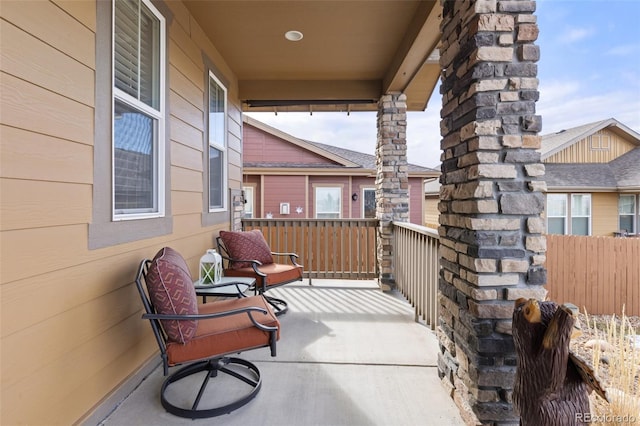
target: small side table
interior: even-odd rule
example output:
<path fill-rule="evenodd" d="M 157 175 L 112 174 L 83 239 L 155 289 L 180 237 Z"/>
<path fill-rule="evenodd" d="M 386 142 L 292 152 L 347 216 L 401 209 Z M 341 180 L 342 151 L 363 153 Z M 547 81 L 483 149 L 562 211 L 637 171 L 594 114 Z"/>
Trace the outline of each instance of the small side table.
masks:
<path fill-rule="evenodd" d="M 201 284 L 199 280 L 194 282 L 194 286 L 196 291 L 196 296 L 203 296 L 203 303 L 206 303 L 206 296 L 225 297 L 237 297 L 235 298 L 245 297 L 245 292 L 255 284 L 255 278 L 246 277 L 222 277 L 221 282 L 214 284 Z"/>

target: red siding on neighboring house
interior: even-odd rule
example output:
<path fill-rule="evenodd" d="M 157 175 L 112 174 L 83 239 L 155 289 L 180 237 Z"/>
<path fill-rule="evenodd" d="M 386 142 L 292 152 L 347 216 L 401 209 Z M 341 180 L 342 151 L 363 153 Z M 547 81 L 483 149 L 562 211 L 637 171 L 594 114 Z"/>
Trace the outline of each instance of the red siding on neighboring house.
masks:
<path fill-rule="evenodd" d="M 375 189 L 375 156 L 350 150 L 346 148 L 328 145 L 297 138 L 252 119 L 245 118 L 243 129 L 244 138 L 243 147 L 243 157 L 244 171 L 243 185 L 253 187 L 254 197 L 253 213 L 255 218 L 281 218 L 296 219 L 317 217 L 315 195 L 316 187 L 339 187 L 341 192 L 340 219 L 360 219 L 364 217 L 364 198 L 363 189 Z M 409 222 L 422 225 L 423 217 L 423 179 L 431 174 L 437 176 L 437 171 L 409 164 L 409 197 L 406 201 L 409 205 Z M 280 203 L 289 203 L 289 215 L 280 215 Z M 303 208 L 301 213 L 296 212 L 297 207 Z M 357 199 L 353 201 L 353 194 L 357 194 Z"/>
<path fill-rule="evenodd" d="M 276 176 L 268 175 L 264 177 L 264 217 L 271 213 L 274 218 L 279 218 L 298 219 L 306 217 L 305 198 L 305 176 Z M 290 215 L 280 215 L 280 203 L 289 203 L 290 207 Z M 296 213 L 296 207 L 302 206 L 304 211 L 300 214 Z"/>
<path fill-rule="evenodd" d="M 353 177 L 352 180 L 352 190 L 350 194 L 354 193 L 358 194 L 358 201 L 354 203 L 351 199 L 349 194 L 349 202 L 351 209 L 351 218 L 363 218 L 363 189 L 375 189 L 375 178 L 371 177 Z"/>
<path fill-rule="evenodd" d="M 245 163 L 282 163 L 318 165 L 321 164 L 337 164 L 328 159 L 312 152 L 296 146 L 293 144 L 249 125 L 245 125 L 243 133 L 244 137 L 244 147 L 243 154 Z"/>

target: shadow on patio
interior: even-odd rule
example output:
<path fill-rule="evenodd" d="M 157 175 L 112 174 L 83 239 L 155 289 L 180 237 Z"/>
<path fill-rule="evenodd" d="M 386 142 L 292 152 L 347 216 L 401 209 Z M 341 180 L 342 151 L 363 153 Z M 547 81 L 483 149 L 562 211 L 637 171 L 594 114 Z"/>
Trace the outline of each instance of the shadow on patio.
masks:
<path fill-rule="evenodd" d="M 447 395 L 437 375 L 437 338 L 428 328 L 415 322 L 412 307 L 400 295 L 381 292 L 373 281 L 314 280 L 314 286 L 291 284 L 270 293 L 289 301 L 289 313 L 280 317 L 282 329 L 277 358 L 270 357 L 267 348 L 246 352 L 240 357 L 257 363 L 263 377 L 262 390 L 252 402 L 230 414 L 211 419 L 198 420 L 182 419 L 166 413 L 159 402 L 159 391 L 163 378 L 160 366 L 102 423 L 106 425 L 172 425 L 206 423 L 249 426 L 258 425 L 464 425 L 454 402 Z"/>

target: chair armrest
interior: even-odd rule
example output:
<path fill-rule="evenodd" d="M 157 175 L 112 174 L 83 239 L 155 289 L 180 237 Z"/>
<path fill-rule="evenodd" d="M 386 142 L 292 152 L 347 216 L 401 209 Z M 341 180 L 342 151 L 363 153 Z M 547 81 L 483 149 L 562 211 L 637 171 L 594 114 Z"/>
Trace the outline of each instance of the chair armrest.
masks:
<path fill-rule="evenodd" d="M 289 252 L 271 252 L 272 255 L 283 256 L 292 256 L 296 258 L 300 257 L 295 253 Z"/>
<path fill-rule="evenodd" d="M 152 314 L 144 313 L 142 316 L 143 319 L 156 320 L 175 320 L 179 321 L 196 320 L 203 320 L 226 317 L 227 316 L 242 314 L 247 314 L 254 325 L 258 328 L 265 331 L 276 331 L 278 327 L 272 327 L 264 325 L 256 321 L 252 314 L 254 312 L 262 313 L 263 315 L 267 315 L 268 311 L 266 309 L 254 306 L 248 307 L 221 312 L 206 314 L 187 314 L 183 315 L 171 314 Z"/>
<path fill-rule="evenodd" d="M 262 262 L 259 261 L 254 259 L 237 259 L 222 255 L 221 256 L 222 258 L 228 261 L 229 265 L 230 265 L 235 262 L 243 262 L 250 263 L 252 267 L 257 274 L 261 276 L 265 275 L 263 274 L 257 270 L 257 267 L 262 265 Z"/>
<path fill-rule="evenodd" d="M 286 252 L 287 253 L 275 252 L 271 252 L 272 255 L 277 256 L 288 256 L 291 262 L 294 266 L 300 267 L 301 265 L 298 264 L 296 259 L 300 258 L 299 257 L 296 253 L 292 253 Z"/>

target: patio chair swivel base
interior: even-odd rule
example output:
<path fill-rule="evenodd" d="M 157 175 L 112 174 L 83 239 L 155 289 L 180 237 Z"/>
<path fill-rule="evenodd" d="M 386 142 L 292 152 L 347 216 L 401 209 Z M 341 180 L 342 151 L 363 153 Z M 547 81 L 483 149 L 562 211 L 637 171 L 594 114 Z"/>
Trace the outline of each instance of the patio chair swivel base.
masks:
<path fill-rule="evenodd" d="M 181 368 L 166 379 L 161 388 L 161 402 L 166 411 L 174 415 L 185 418 L 197 419 L 213 417 L 229 413 L 251 401 L 258 393 L 262 385 L 262 381 L 259 370 L 253 363 L 239 358 L 229 357 L 221 357 L 194 363 Z M 249 385 L 249 390 L 233 400 L 212 408 L 200 408 L 200 403 L 206 404 L 202 399 L 210 379 L 216 379 L 219 373 L 224 373 Z M 171 385 L 181 380 L 202 372 L 206 372 L 198 393 L 190 408 L 180 407 L 177 402 L 170 402 L 167 394 Z M 225 387 L 224 390 L 220 389 L 223 397 L 231 390 Z"/>

